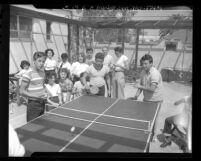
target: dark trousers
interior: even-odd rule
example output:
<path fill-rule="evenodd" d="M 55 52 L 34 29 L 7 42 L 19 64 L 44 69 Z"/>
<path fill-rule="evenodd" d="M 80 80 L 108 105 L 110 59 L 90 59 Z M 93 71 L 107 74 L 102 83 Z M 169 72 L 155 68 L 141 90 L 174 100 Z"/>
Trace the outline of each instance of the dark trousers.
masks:
<path fill-rule="evenodd" d="M 163 133 L 170 134 L 172 134 L 172 129 L 174 124 L 175 116 L 176 118 L 175 114 L 174 116 L 169 117 L 165 119 L 164 130 L 163 128 Z"/>
<path fill-rule="evenodd" d="M 38 117 L 43 114 L 44 114 L 45 106 L 45 101 L 43 100 L 32 100 L 28 99 L 27 112 L 27 122 L 28 122 L 36 118 L 37 117 Z"/>
<path fill-rule="evenodd" d="M 105 96 L 105 86 L 104 85 L 100 87 L 97 88 L 99 88 L 99 92 L 95 95 L 100 96 Z"/>
<path fill-rule="evenodd" d="M 48 98 L 55 103 L 59 103 L 59 99 L 58 96 L 56 96 Z"/>

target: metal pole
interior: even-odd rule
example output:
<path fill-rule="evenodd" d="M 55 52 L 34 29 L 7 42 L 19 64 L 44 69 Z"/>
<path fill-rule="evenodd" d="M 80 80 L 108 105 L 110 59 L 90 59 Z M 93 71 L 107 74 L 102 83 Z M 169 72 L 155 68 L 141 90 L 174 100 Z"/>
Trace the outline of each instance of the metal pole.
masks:
<path fill-rule="evenodd" d="M 12 53 L 10 49 L 10 55 L 13 60 L 14 63 L 18 71 L 19 71 L 19 68 L 17 62 L 16 64 L 15 58 Z"/>
<path fill-rule="evenodd" d="M 61 35 L 63 43 L 64 45 L 65 43 L 65 41 L 64 41 L 62 32 L 61 27 L 59 22 L 58 25 L 59 23 L 59 28 Z M 67 49 L 65 48 L 65 44 L 64 47 L 67 53 Z"/>
<path fill-rule="evenodd" d="M 188 37 L 188 29 L 186 29 L 186 34 L 185 41 L 183 54 L 182 61 L 182 69 L 183 71 L 184 58 L 185 51 L 185 47 Z"/>
<path fill-rule="evenodd" d="M 139 36 L 140 30 L 141 29 L 137 28 L 136 42 L 136 49 L 135 62 L 135 69 L 137 69 L 137 65 L 138 55 L 138 50 L 139 40 Z"/>
<path fill-rule="evenodd" d="M 43 33 L 42 28 L 40 21 L 39 20 L 40 31 L 41 29 L 42 37 L 43 37 L 46 48 L 47 50 L 48 46 L 46 40 L 46 39 Z"/>
<path fill-rule="evenodd" d="M 58 52 L 58 56 L 59 56 L 58 60 L 60 60 L 60 55 L 57 45 L 55 37 L 53 32 L 52 31 L 51 29 L 51 33 L 52 33 L 55 44 L 57 52 Z"/>
<path fill-rule="evenodd" d="M 22 47 L 25 54 L 27 60 L 29 61 L 29 59 L 26 51 L 23 43 L 20 37 L 20 36 L 19 34 L 18 38 Z"/>
<path fill-rule="evenodd" d="M 76 28 L 77 32 L 76 30 L 77 37 L 76 35 L 76 51 L 78 56 L 79 54 L 79 26 L 77 24 Z"/>
<path fill-rule="evenodd" d="M 71 59 L 71 24 L 68 24 L 68 54 Z M 71 61 L 71 60 L 70 59 L 70 61 Z"/>
<path fill-rule="evenodd" d="M 32 45 L 33 37 L 33 33 L 31 31 L 31 39 L 30 50 L 31 56 L 31 60 L 30 64 L 33 65 L 33 43 Z M 33 26 L 33 25 L 32 24 L 32 26 Z"/>
<path fill-rule="evenodd" d="M 158 65 L 157 69 L 159 69 L 160 66 L 162 61 L 164 58 L 166 51 L 166 47 L 164 47 L 163 54 Z"/>

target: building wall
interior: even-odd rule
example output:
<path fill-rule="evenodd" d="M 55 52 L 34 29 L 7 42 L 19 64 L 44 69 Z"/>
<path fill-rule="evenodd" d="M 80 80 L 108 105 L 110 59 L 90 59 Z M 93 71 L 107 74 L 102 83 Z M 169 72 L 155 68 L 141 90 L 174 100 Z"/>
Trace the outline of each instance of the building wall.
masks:
<path fill-rule="evenodd" d="M 10 64 L 9 73 L 14 73 L 20 70 L 20 64 L 22 60 L 28 60 L 32 66 L 33 64 L 33 53 L 37 51 L 44 51 L 48 48 L 50 48 L 54 50 L 55 56 L 54 54 L 54 59 L 58 61 L 60 57 L 61 53 L 67 52 L 66 51 L 67 44 L 68 42 L 67 38 L 68 32 L 68 27 L 65 23 L 52 22 L 51 25 L 52 34 L 50 40 L 46 40 L 46 20 L 33 18 L 32 20 L 33 24 L 33 30 L 32 39 L 33 41 L 20 39 L 16 40 L 11 38 L 10 41 Z"/>

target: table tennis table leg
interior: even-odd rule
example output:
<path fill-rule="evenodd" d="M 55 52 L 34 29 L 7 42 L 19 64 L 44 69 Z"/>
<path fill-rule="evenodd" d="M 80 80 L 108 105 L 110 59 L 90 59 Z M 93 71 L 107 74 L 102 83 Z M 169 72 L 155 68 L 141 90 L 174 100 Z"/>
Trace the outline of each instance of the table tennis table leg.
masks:
<path fill-rule="evenodd" d="M 149 153 L 150 145 L 150 140 L 147 147 L 145 150 L 146 153 Z"/>

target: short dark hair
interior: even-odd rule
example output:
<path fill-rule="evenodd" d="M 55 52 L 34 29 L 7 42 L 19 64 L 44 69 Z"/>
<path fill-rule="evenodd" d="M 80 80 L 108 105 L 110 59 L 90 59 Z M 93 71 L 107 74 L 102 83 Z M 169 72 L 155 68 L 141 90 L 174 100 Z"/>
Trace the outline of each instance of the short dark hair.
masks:
<path fill-rule="evenodd" d="M 62 61 L 64 59 L 68 59 L 68 54 L 66 53 L 62 53 L 61 55 Z"/>
<path fill-rule="evenodd" d="M 34 61 L 41 57 L 46 57 L 44 52 L 37 51 L 39 52 L 35 52 L 33 56 L 33 59 Z"/>
<path fill-rule="evenodd" d="M 46 78 L 48 79 L 52 79 L 52 76 L 54 76 L 56 80 L 57 77 L 55 72 L 51 72 L 49 73 L 48 73 Z"/>
<path fill-rule="evenodd" d="M 86 52 L 91 51 L 93 51 L 93 48 L 90 47 L 86 49 Z"/>
<path fill-rule="evenodd" d="M 153 63 L 153 59 L 151 55 L 149 54 L 145 54 L 140 60 L 141 63 L 146 60 L 149 60 L 149 63 Z"/>
<path fill-rule="evenodd" d="M 49 50 L 50 51 L 52 52 L 52 56 L 54 56 L 54 52 L 53 49 L 49 49 L 51 48 L 45 50 L 46 57 Z"/>
<path fill-rule="evenodd" d="M 121 52 L 121 54 L 123 50 L 122 47 L 115 47 L 114 50 L 115 51 Z"/>
<path fill-rule="evenodd" d="M 24 60 L 22 60 L 20 66 L 22 70 L 24 67 L 24 65 L 30 66 L 30 63 L 28 61 Z"/>
<path fill-rule="evenodd" d="M 70 75 L 70 71 L 66 68 L 61 68 L 59 72 L 59 75 L 61 72 L 65 72 L 67 76 L 68 79 Z M 58 76 L 60 77 L 60 75 Z"/>
<path fill-rule="evenodd" d="M 96 52 L 95 59 L 100 59 L 104 60 L 104 54 L 102 52 L 98 52 L 97 54 Z"/>

